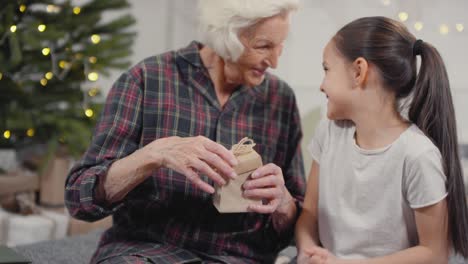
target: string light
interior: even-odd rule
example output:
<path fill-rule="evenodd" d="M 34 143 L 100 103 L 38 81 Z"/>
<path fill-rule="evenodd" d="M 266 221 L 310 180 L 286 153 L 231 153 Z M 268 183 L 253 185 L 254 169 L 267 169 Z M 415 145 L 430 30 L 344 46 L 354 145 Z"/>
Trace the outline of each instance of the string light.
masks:
<path fill-rule="evenodd" d="M 74 7 L 73 9 L 73 13 L 76 15 L 80 14 L 81 12 L 81 8 L 79 7 Z"/>
<path fill-rule="evenodd" d="M 38 26 L 38 31 L 40 32 L 44 32 L 46 29 L 46 25 L 42 24 Z"/>
<path fill-rule="evenodd" d="M 16 25 L 12 25 L 10 28 L 10 31 L 13 33 L 15 33 L 17 29 L 17 26 Z"/>
<path fill-rule="evenodd" d="M 67 67 L 68 67 L 69 63 L 63 60 L 62 59 L 59 63 L 59 67 L 63 69 Z"/>
<path fill-rule="evenodd" d="M 83 54 L 79 53 L 77 53 L 76 55 L 75 53 L 75 57 L 77 60 L 81 60 L 83 58 Z"/>
<path fill-rule="evenodd" d="M 456 25 L 456 29 L 458 32 L 462 32 L 464 29 L 464 25 L 460 23 L 457 23 Z"/>
<path fill-rule="evenodd" d="M 46 9 L 48 13 L 56 13 L 60 12 L 60 7 L 59 7 L 55 5 L 47 5 L 47 8 Z"/>
<path fill-rule="evenodd" d="M 91 118 L 94 114 L 93 110 L 89 108 L 85 110 L 85 115 L 89 118 Z"/>
<path fill-rule="evenodd" d="M 418 31 L 421 31 L 423 27 L 423 23 L 421 22 L 417 22 L 414 24 L 414 28 Z"/>
<path fill-rule="evenodd" d="M 93 34 L 91 37 L 91 41 L 93 44 L 97 44 L 99 43 L 101 39 L 99 35 L 97 34 Z"/>
<path fill-rule="evenodd" d="M 48 72 L 45 74 L 45 78 L 48 80 L 51 80 L 53 77 L 53 73 L 52 72 Z"/>
<path fill-rule="evenodd" d="M 5 139 L 9 139 L 11 136 L 11 131 L 10 130 L 6 130 L 5 132 L 4 130 L 3 136 Z"/>
<path fill-rule="evenodd" d="M 26 133 L 28 137 L 33 137 L 35 134 L 35 130 L 33 128 L 29 128 L 31 129 L 28 129 Z"/>
<path fill-rule="evenodd" d="M 46 56 L 50 54 L 50 48 L 44 48 L 42 49 L 42 53 L 45 57 Z"/>
<path fill-rule="evenodd" d="M 19 11 L 23 13 L 24 13 L 26 9 L 26 5 L 22 4 L 21 6 L 20 4 Z"/>
<path fill-rule="evenodd" d="M 447 35 L 449 32 L 449 27 L 445 24 L 441 24 L 439 28 L 439 30 L 440 34 L 445 35 Z"/>
<path fill-rule="evenodd" d="M 43 86 L 46 86 L 47 84 L 47 79 L 43 78 L 40 80 L 40 84 Z"/>
<path fill-rule="evenodd" d="M 408 13 L 404 12 L 400 12 L 398 15 L 399 19 L 403 22 L 405 22 L 408 18 L 409 17 Z"/>
<path fill-rule="evenodd" d="M 89 58 L 89 62 L 93 64 L 95 64 L 97 62 L 97 58 L 94 56 L 90 57 Z"/>
<path fill-rule="evenodd" d="M 94 72 L 92 72 L 88 74 L 88 79 L 91 81 L 97 81 L 99 77 L 98 73 Z"/>
<path fill-rule="evenodd" d="M 89 90 L 88 93 L 89 96 L 92 97 L 96 96 L 99 92 L 99 89 L 97 88 L 93 88 Z"/>

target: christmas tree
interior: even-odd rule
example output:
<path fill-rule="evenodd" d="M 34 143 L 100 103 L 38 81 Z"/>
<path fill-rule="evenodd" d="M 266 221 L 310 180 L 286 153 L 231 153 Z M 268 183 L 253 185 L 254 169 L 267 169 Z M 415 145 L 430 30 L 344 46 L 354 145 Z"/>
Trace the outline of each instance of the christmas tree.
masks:
<path fill-rule="evenodd" d="M 72 155 L 80 155 L 89 144 L 93 128 L 101 107 L 100 88 L 95 85 L 95 81 L 102 75 L 107 76 L 110 69 L 126 69 L 130 63 L 128 59 L 135 34 L 130 31 L 136 20 L 129 14 L 121 14 L 116 18 L 103 23 L 102 16 L 105 11 L 124 11 L 130 4 L 125 0 L 98 0 L 82 1 L 82 6 L 74 5 L 72 1 L 48 0 L 1 0 L 0 8 L 0 148 L 20 148 L 28 145 L 61 142 Z"/>

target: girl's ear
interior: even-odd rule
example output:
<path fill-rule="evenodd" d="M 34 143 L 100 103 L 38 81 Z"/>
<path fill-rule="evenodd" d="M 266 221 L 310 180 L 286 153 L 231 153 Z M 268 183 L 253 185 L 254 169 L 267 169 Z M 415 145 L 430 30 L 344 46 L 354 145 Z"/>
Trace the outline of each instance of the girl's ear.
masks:
<path fill-rule="evenodd" d="M 353 71 L 353 77 L 354 83 L 356 87 L 365 87 L 367 80 L 369 72 L 369 66 L 367 60 L 362 57 L 358 57 L 353 63 L 352 65 Z"/>

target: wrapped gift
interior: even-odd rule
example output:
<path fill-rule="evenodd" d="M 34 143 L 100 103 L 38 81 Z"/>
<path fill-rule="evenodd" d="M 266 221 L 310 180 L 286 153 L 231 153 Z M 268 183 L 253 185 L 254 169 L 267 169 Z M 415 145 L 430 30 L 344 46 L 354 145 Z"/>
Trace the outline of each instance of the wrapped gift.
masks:
<path fill-rule="evenodd" d="M 69 215 L 64 212 L 56 212 L 48 210 L 39 209 L 39 213 L 25 215 L 10 213 L 0 208 L 0 245 L 5 245 L 9 247 L 38 242 L 40 241 L 65 238 L 67 232 L 69 219 Z"/>
<path fill-rule="evenodd" d="M 252 139 L 247 138 L 243 138 L 239 143 L 232 146 L 231 150 L 236 157 L 239 164 L 233 168 L 237 175 L 236 179 L 229 179 L 226 185 L 221 186 L 215 185 L 215 193 L 213 196 L 213 203 L 214 205 L 220 213 L 234 213 L 247 212 L 248 204 L 262 204 L 262 200 L 244 198 L 243 193 L 243 185 L 244 183 L 256 169 L 262 166 L 262 160 L 260 156 L 253 148 L 255 144 Z"/>

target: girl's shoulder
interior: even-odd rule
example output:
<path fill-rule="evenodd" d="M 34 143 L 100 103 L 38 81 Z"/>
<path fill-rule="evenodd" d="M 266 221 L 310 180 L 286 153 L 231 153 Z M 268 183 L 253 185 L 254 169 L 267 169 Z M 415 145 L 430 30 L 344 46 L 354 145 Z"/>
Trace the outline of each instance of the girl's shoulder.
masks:
<path fill-rule="evenodd" d="M 424 155 L 433 155 L 440 156 L 440 151 L 430 138 L 414 124 L 411 124 L 409 128 L 404 132 L 401 138 L 402 146 L 404 146 L 406 155 L 410 160 L 415 160 Z"/>
<path fill-rule="evenodd" d="M 325 117 L 319 123 L 316 129 L 314 137 L 319 141 L 323 142 L 324 147 L 329 143 L 338 144 L 342 142 L 353 138 L 353 136 L 355 129 L 354 123 L 352 121 L 344 120 L 331 120 Z"/>

